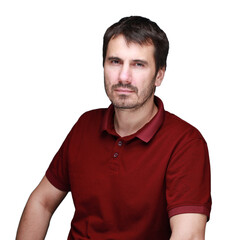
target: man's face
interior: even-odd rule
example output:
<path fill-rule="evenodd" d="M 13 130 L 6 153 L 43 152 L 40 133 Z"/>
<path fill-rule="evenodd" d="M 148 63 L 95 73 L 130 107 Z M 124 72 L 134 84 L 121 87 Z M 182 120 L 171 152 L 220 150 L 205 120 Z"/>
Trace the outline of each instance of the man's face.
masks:
<path fill-rule="evenodd" d="M 106 57 L 104 64 L 104 79 L 106 92 L 109 98 L 116 108 L 129 109 L 137 109 L 150 99 L 153 99 L 155 87 L 160 85 L 164 75 L 165 70 L 160 69 L 155 77 L 154 45 L 140 45 L 136 43 L 127 43 L 122 34 L 110 40 L 108 45 Z"/>

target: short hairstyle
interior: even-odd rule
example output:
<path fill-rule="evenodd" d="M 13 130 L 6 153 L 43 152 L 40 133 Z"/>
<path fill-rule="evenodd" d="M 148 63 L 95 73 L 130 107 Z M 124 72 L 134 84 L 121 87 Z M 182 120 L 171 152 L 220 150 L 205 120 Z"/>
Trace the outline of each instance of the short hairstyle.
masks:
<path fill-rule="evenodd" d="M 141 45 L 153 44 L 155 48 L 154 56 L 156 69 L 156 74 L 160 68 L 166 68 L 166 62 L 169 49 L 169 42 L 167 37 L 164 31 L 160 29 L 158 25 L 150 20 L 146 18 L 139 16 L 132 16 L 123 18 L 118 22 L 110 26 L 106 31 L 104 35 L 103 42 L 103 66 L 105 61 L 109 41 L 119 35 L 123 35 L 128 43 L 137 43 Z"/>

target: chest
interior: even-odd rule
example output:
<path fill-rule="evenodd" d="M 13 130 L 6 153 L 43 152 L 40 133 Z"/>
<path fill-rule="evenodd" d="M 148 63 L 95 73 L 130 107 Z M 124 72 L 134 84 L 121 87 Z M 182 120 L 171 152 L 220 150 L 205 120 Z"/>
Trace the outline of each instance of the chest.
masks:
<path fill-rule="evenodd" d="M 152 204 L 156 204 L 157 201 L 162 201 L 165 197 L 165 174 L 169 157 L 169 154 L 149 144 L 142 143 L 140 140 L 126 142 L 121 138 L 108 137 L 104 138 L 94 138 L 83 139 L 78 143 L 77 147 L 70 151 L 69 160 L 69 172 L 72 196 L 76 205 L 86 205 L 88 210 L 92 208 L 96 209 L 105 204 L 105 206 L 110 204 L 114 207 L 118 203 L 126 209 L 131 209 L 146 208 Z"/>

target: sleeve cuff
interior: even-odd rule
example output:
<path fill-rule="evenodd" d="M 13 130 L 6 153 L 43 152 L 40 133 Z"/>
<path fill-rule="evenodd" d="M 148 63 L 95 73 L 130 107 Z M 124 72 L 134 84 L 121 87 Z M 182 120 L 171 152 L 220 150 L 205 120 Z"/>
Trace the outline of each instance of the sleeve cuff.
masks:
<path fill-rule="evenodd" d="M 62 191 L 66 192 L 70 191 L 70 187 L 67 187 L 65 186 L 57 180 L 49 170 L 47 170 L 45 175 L 51 184 L 58 189 Z"/>
<path fill-rule="evenodd" d="M 206 215 L 208 220 L 209 220 L 210 216 L 210 208 L 209 208 L 205 206 L 179 206 L 181 207 L 176 207 L 169 210 L 168 209 L 168 214 L 169 218 L 170 218 L 175 215 L 187 213 L 197 213 Z"/>

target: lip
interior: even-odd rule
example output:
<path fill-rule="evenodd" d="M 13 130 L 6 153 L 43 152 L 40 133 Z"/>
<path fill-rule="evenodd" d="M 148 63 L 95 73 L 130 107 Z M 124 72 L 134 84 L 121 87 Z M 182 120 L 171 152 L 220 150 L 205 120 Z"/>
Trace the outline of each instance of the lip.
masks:
<path fill-rule="evenodd" d="M 133 93 L 134 91 L 127 88 L 116 88 L 115 91 L 119 93 L 130 94 L 128 93 Z"/>

